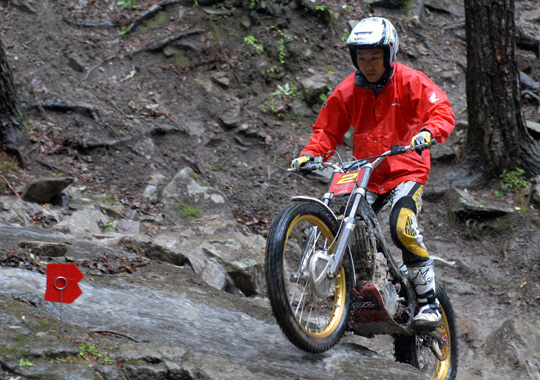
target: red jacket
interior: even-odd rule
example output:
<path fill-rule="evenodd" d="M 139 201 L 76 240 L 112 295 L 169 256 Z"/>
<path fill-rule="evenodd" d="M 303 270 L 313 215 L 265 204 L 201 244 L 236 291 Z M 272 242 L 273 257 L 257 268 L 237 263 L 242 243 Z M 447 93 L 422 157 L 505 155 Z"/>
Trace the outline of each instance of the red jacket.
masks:
<path fill-rule="evenodd" d="M 341 82 L 324 104 L 313 127 L 314 134 L 301 154 L 308 153 L 314 156 L 319 156 L 341 145 L 344 135 L 352 124 L 354 128 L 353 139 L 353 156 L 358 159 L 374 156 L 389 150 L 392 145 L 409 145 L 413 137 L 422 130 L 428 130 L 439 144 L 446 140 L 454 128 L 455 120 L 451 106 L 445 93 L 439 88 L 424 74 L 399 63 L 395 63 L 394 73 L 388 84 L 383 88 L 377 98 L 373 91 L 359 87 L 354 83 L 355 72 Z M 410 152 L 385 159 L 375 170 L 368 185 L 368 189 L 377 193 L 385 193 L 396 187 L 399 183 L 410 180 L 425 184 L 431 167 L 429 151 L 423 151 L 423 158 L 415 152 Z"/>

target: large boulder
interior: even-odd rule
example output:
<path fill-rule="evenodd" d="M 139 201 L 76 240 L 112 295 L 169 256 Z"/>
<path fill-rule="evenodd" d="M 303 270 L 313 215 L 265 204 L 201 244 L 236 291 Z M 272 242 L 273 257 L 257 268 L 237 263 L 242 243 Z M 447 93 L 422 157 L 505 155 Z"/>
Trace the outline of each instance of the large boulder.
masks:
<path fill-rule="evenodd" d="M 234 293 L 238 291 L 247 296 L 261 295 L 265 293 L 264 276 L 264 254 L 265 240 L 261 236 L 253 234 L 243 229 L 230 220 L 226 220 L 218 216 L 213 216 L 205 219 L 200 223 L 194 222 L 183 234 L 185 238 L 179 243 L 180 249 L 188 258 L 195 272 L 199 274 L 204 281 L 216 288 Z"/>
<path fill-rule="evenodd" d="M 136 236 L 127 236 L 122 239 L 122 244 L 149 258 L 181 266 L 189 263 L 196 273 L 200 275 L 201 280 L 215 288 L 231 293 L 249 296 L 263 295 L 265 291 L 263 266 L 265 241 L 261 236 L 253 234 L 243 227 L 230 220 L 225 219 L 218 215 L 214 215 L 199 219 L 187 225 L 181 230 L 177 229 L 161 230 L 158 236 L 154 237 L 140 235 Z"/>
<path fill-rule="evenodd" d="M 509 319 L 504 322 L 501 327 L 489 335 L 485 344 L 485 349 L 487 356 L 492 358 L 499 366 L 507 368 L 508 378 L 519 379 L 540 379 L 540 369 L 538 355 L 540 351 L 540 327 L 523 320 L 513 319 Z"/>
<path fill-rule="evenodd" d="M 22 199 L 29 202 L 42 203 L 49 202 L 53 197 L 61 192 L 75 181 L 73 177 L 54 177 L 52 178 L 47 178 L 37 179 L 27 184 L 22 194 Z"/>
<path fill-rule="evenodd" d="M 232 211 L 226 202 L 226 198 L 223 193 L 201 180 L 199 176 L 190 168 L 186 167 L 176 174 L 163 190 L 161 199 L 165 216 L 173 223 L 183 225 L 207 215 L 212 215 L 217 214 L 226 218 L 232 218 Z"/>
<path fill-rule="evenodd" d="M 519 213 L 517 209 L 508 205 L 504 200 L 491 199 L 484 195 L 473 194 L 466 189 L 452 188 L 445 194 L 445 200 L 448 211 L 453 219 L 459 222 L 466 222 L 469 226 L 474 225 L 480 229 L 505 230 L 511 225 L 515 224 L 519 218 Z"/>

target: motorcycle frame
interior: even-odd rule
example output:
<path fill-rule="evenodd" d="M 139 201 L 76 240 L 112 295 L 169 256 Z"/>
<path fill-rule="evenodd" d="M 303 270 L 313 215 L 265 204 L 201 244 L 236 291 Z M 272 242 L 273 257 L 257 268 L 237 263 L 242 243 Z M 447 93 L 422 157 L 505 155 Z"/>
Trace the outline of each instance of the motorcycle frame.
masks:
<path fill-rule="evenodd" d="M 367 185 L 373 169 L 389 156 L 403 153 L 411 149 L 408 147 L 397 146 L 379 156 L 371 163 L 368 159 L 357 161 L 355 171 L 362 174 L 356 177 L 352 191 L 343 195 L 343 197 L 349 197 L 347 204 L 346 213 L 340 220 L 330 206 L 335 197 L 334 193 L 330 192 L 332 185 L 323 196 L 323 200 L 307 196 L 294 196 L 291 201 L 304 201 L 313 202 L 324 205 L 340 225 L 338 232 L 332 244 L 337 244 L 329 259 L 328 278 L 335 278 L 338 272 L 345 254 L 349 252 L 353 268 L 354 277 L 353 282 L 355 290 L 357 283 L 357 272 L 354 266 L 355 256 L 361 253 L 353 251 L 350 246 L 353 231 L 360 228 L 364 230 L 364 240 L 368 242 L 369 251 L 364 253 L 373 256 L 380 250 L 386 259 L 390 272 L 406 291 L 407 299 L 406 307 L 409 311 L 414 311 L 417 305 L 416 294 L 409 280 L 399 268 L 390 252 L 376 214 L 366 198 Z M 364 322 L 359 324 L 361 335 L 366 335 L 386 333 L 395 333 L 409 335 L 414 333 L 409 329 L 414 314 L 410 312 L 407 322 L 397 323 L 387 312 L 379 292 L 369 281 L 364 289 L 379 307 L 375 316 L 364 318 Z M 334 167 L 334 173 L 345 173 L 344 168 L 334 164 L 322 163 L 322 157 L 315 157 L 315 164 L 320 167 L 329 166 Z M 304 252 L 299 263 L 297 274 L 301 273 L 304 266 L 307 252 Z M 360 295 L 357 290 L 355 294 Z"/>

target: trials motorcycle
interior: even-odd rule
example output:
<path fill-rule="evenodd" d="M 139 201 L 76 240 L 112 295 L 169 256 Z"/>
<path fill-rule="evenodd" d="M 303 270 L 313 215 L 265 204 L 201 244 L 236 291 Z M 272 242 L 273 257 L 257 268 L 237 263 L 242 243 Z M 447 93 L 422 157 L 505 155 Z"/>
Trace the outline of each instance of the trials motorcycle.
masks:
<path fill-rule="evenodd" d="M 396 262 L 390 252 L 375 213 L 366 199 L 367 184 L 374 169 L 387 157 L 410 152 L 410 147 L 397 145 L 379 156 L 336 164 L 323 161 L 323 157 L 312 158 L 300 168 L 303 174 L 329 167 L 334 168 L 331 183 L 322 200 L 306 196 L 296 196 L 277 216 L 273 222 L 267 238 L 265 265 L 267 289 L 274 316 L 285 336 L 296 346 L 308 352 L 320 353 L 328 350 L 338 343 L 346 330 L 367 338 L 379 334 L 393 335 L 396 361 L 412 364 L 434 379 L 454 380 L 456 376 L 458 364 L 458 341 L 454 313 L 449 298 L 441 286 L 436 290 L 442 313 L 442 325 L 437 330 L 425 332 L 413 330 L 411 323 L 418 308 L 416 293 L 407 275 L 407 267 Z"/>

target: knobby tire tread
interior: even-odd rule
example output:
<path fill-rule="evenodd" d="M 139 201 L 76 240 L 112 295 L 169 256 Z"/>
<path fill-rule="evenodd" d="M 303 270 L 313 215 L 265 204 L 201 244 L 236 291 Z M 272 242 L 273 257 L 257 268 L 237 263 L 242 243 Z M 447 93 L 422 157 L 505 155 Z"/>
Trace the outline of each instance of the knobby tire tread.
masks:
<path fill-rule="evenodd" d="M 314 215 L 326 224 L 335 237 L 338 229 L 338 224 L 334 217 L 324 206 L 311 202 L 294 202 L 284 209 L 276 218 L 270 229 L 267 240 L 265 269 L 268 296 L 271 302 L 273 312 L 278 324 L 286 337 L 295 345 L 303 350 L 314 353 L 319 353 L 327 351 L 339 342 L 345 331 L 349 314 L 352 284 L 352 266 L 348 260 L 344 260 L 347 264 L 345 272 L 348 289 L 345 304 L 345 311 L 339 328 L 327 338 L 316 339 L 307 334 L 299 325 L 290 307 L 284 284 L 283 271 L 283 255 L 288 228 L 298 215 Z"/>
<path fill-rule="evenodd" d="M 443 288 L 440 285 L 437 290 L 437 297 L 446 315 L 451 338 L 451 366 L 450 371 L 444 380 L 455 380 L 457 373 L 459 359 L 458 340 L 458 335 L 455 320 L 455 315 L 449 299 Z M 416 349 L 416 335 L 411 336 L 394 336 L 395 352 L 395 357 L 396 361 L 413 365 L 419 369 L 418 353 Z"/>

